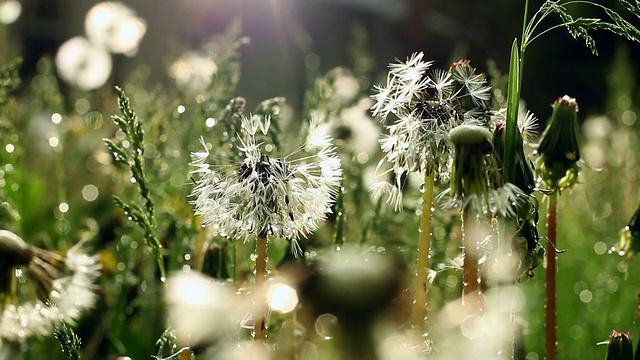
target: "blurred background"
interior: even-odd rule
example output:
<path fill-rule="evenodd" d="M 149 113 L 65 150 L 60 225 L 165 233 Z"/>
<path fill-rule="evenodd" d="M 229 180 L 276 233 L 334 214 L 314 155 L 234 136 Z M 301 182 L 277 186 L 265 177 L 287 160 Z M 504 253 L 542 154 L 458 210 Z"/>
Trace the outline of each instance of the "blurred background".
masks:
<path fill-rule="evenodd" d="M 114 62 L 114 83 L 118 83 L 135 67 L 142 64 L 149 66 L 152 80 L 158 82 L 167 82 L 169 60 L 184 51 L 199 47 L 214 34 L 222 32 L 234 19 L 242 19 L 242 33 L 252 41 L 242 48 L 243 72 L 238 91 L 252 103 L 272 96 L 286 96 L 290 104 L 300 104 L 311 72 L 323 73 L 336 66 L 365 66 L 376 76 L 374 82 L 380 81 L 388 64 L 396 59 L 404 59 L 414 52 L 421 51 L 439 67 L 447 67 L 450 62 L 462 58 L 469 58 L 474 66 L 483 71 L 487 69 L 487 61 L 494 61 L 500 71 L 506 72 L 510 47 L 513 39 L 520 36 L 524 1 L 492 0 L 479 2 L 464 0 L 244 0 L 138 0 L 126 2 L 146 23 L 146 33 L 135 56 L 118 55 Z M 626 46 L 623 40 L 604 32 L 594 33 L 600 56 L 593 56 L 581 41 L 574 41 L 565 30 L 559 29 L 536 41 L 528 50 L 523 95 L 530 109 L 543 119 L 550 113 L 549 106 L 556 97 L 568 94 L 578 99 L 583 112 L 602 110 L 606 105 L 607 70 L 614 66 L 612 59 L 622 45 L 626 48 L 625 56 L 638 60 L 640 52 L 638 45 Z M 23 76 L 33 72 L 37 60 L 44 54 L 54 55 L 61 44 L 70 38 L 84 33 L 84 16 L 97 1 L 20 0 L 21 12 L 16 21 L 5 28 L 6 44 L 5 57 L 19 54 L 24 57 Z M 581 7 L 573 7 L 572 13 L 598 17 L 603 15 L 580 13 Z M 599 2 L 621 10 L 614 0 Z M 530 1 L 532 10 L 539 7 L 543 0 Z M 356 52 L 354 45 L 366 52 L 367 58 Z"/>

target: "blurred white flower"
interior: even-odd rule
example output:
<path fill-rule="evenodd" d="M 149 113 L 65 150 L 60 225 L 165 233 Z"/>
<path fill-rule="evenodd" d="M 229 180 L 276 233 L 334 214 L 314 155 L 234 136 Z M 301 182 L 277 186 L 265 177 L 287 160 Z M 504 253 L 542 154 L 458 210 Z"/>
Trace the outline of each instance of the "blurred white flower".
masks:
<path fill-rule="evenodd" d="M 0 299 L 3 306 L 0 321 L 0 337 L 12 341 L 23 340 L 31 336 L 47 336 L 59 322 L 74 323 L 80 316 L 82 311 L 89 309 L 94 305 L 97 296 L 94 291 L 98 288 L 94 283 L 99 276 L 101 267 L 97 256 L 89 256 L 82 252 L 81 243 L 74 246 L 63 255 L 32 246 L 10 231 L 0 230 Z"/>
<path fill-rule="evenodd" d="M 348 72 L 340 68 L 337 68 L 341 70 L 335 72 L 336 73 L 333 86 L 334 88 L 331 100 L 336 103 L 341 105 L 346 104 L 355 99 L 358 94 L 360 90 L 360 86 L 357 79 L 352 75 Z"/>
<path fill-rule="evenodd" d="M 171 76 L 175 79 L 178 86 L 183 89 L 189 90 L 194 93 L 202 93 L 211 83 L 213 75 L 217 72 L 217 65 L 209 55 L 202 53 L 191 51 L 185 53 L 171 65 L 170 72 Z"/>
<path fill-rule="evenodd" d="M 331 133 L 333 137 L 353 153 L 359 163 L 366 163 L 371 155 L 375 154 L 378 151 L 379 139 L 381 132 L 380 127 L 374 123 L 373 119 L 368 114 L 368 110 L 372 103 L 371 99 L 367 98 L 363 98 L 354 106 L 344 109 L 336 116 L 331 118 L 328 124 Z"/>
<path fill-rule="evenodd" d="M 19 17 L 21 13 L 22 9 L 20 2 L 16 0 L 7 0 L 0 3 L 0 23 L 6 25 L 10 24 L 16 21 Z"/>
<path fill-rule="evenodd" d="M 239 327 L 240 320 L 247 310 L 237 302 L 235 292 L 230 287 L 213 279 L 194 271 L 179 273 L 169 277 L 165 294 L 165 301 L 167 305 L 167 326 L 176 330 L 179 339 L 188 339 L 190 346 L 208 345 L 228 335 L 232 330 Z"/>
<path fill-rule="evenodd" d="M 244 159 L 241 164 L 225 164 L 210 165 L 206 163 L 209 155 L 204 139 L 200 139 L 204 147 L 204 152 L 192 153 L 192 166 L 197 168 L 191 172 L 200 176 L 192 193 L 196 214 L 201 216 L 203 226 L 211 226 L 222 235 L 245 240 L 251 236 L 270 235 L 290 239 L 294 248 L 300 235 L 305 236 L 318 228 L 318 222 L 324 219 L 331 210 L 331 205 L 342 175 L 340 164 L 329 136 L 313 123 L 305 145 L 300 148 L 314 151 L 311 155 L 298 159 L 293 159 L 296 153 L 278 158 L 269 156 L 263 148 L 264 142 L 257 143 L 257 129 L 265 136 L 269 131 L 270 121 L 257 116 L 242 118 L 239 150 L 243 153 Z"/>
<path fill-rule="evenodd" d="M 103 49 L 91 43 L 84 37 L 78 36 L 68 40 L 62 44 L 57 53 L 55 60 L 56 65 L 59 76 L 71 85 L 84 90 L 89 90 L 98 88 L 104 85 L 110 75 L 112 68 L 112 62 L 108 53 Z"/>
<path fill-rule="evenodd" d="M 97 4 L 90 9 L 85 18 L 85 31 L 88 38 L 93 44 L 103 47 L 113 53 L 121 53 L 131 57 L 136 54 L 140 43 L 146 31 L 146 24 L 144 20 L 136 16 L 135 12 L 126 5 L 120 2 L 115 2 L 105 1 Z"/>

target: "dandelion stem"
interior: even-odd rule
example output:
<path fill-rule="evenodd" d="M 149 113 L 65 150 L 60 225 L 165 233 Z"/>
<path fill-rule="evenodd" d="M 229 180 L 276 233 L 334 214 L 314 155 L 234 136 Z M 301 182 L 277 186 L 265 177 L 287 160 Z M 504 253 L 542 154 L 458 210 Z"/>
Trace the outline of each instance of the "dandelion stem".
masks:
<path fill-rule="evenodd" d="M 481 310 L 480 297 L 479 274 L 478 259 L 477 255 L 478 249 L 478 243 L 477 239 L 479 230 L 475 213 L 469 206 L 464 206 L 461 211 L 462 225 L 461 227 L 464 258 L 463 267 L 463 292 L 462 297 L 463 307 L 467 313 L 473 313 Z"/>
<path fill-rule="evenodd" d="M 424 333 L 425 322 L 427 315 L 428 287 L 428 273 L 430 265 L 430 260 L 429 256 L 431 244 L 432 220 L 432 212 L 434 189 L 434 181 L 435 175 L 433 171 L 425 175 L 422 198 L 422 211 L 420 223 L 419 234 L 417 269 L 417 274 L 414 292 L 415 300 L 413 304 L 413 316 L 414 326 L 420 336 Z"/>
<path fill-rule="evenodd" d="M 257 291 L 265 284 L 267 276 L 267 234 L 262 233 L 257 236 L 256 253 L 255 280 L 255 290 Z M 264 341 L 266 338 L 266 316 L 265 316 L 262 304 L 257 304 L 254 316 L 254 339 Z M 264 300 L 256 300 L 260 302 Z"/>
<path fill-rule="evenodd" d="M 547 237 L 549 242 L 545 253 L 546 267 L 546 290 L 545 309 L 546 307 L 545 324 L 546 340 L 545 344 L 546 360 L 557 360 L 557 319 L 556 296 L 556 232 L 557 200 L 558 192 L 554 191 L 549 197 L 547 217 Z"/>

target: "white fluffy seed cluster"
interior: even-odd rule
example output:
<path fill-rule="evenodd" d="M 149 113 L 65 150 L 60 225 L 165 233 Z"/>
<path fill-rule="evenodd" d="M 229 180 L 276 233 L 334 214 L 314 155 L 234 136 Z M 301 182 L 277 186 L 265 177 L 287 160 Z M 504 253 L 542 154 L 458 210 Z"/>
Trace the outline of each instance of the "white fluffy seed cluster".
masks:
<path fill-rule="evenodd" d="M 195 167 L 191 174 L 199 176 L 192 194 L 196 215 L 202 216 L 202 225 L 211 227 L 221 235 L 244 240 L 257 236 L 273 235 L 282 238 L 291 239 L 294 246 L 299 238 L 316 230 L 319 221 L 324 219 L 329 212 L 342 176 L 340 161 L 336 154 L 331 138 L 312 121 L 306 143 L 302 146 L 312 155 L 295 159 L 297 152 L 285 157 L 271 157 L 264 150 L 264 143 L 257 143 L 256 136 L 259 130 L 264 136 L 269 132 L 270 120 L 256 115 L 242 118 L 239 150 L 243 153 L 244 158 L 241 164 L 208 164 L 209 153 L 205 140 L 200 139 L 205 151 L 193 153 L 191 165 Z"/>
<path fill-rule="evenodd" d="M 380 175 L 393 172 L 394 181 L 390 183 L 385 181 L 373 184 L 370 190 L 377 196 L 386 196 L 387 202 L 391 204 L 398 210 L 402 208 L 402 184 L 408 172 L 433 172 L 442 180 L 446 181 L 449 177 L 452 151 L 448 137 L 450 130 L 463 123 L 478 123 L 478 109 L 482 109 L 490 98 L 490 89 L 483 76 L 476 74 L 466 61 L 454 65 L 451 71 L 436 69 L 427 73 L 433 63 L 423 61 L 423 53 L 415 53 L 405 62 L 390 64 L 386 85 L 376 85 L 377 94 L 372 96 L 375 102 L 371 108 L 374 115 L 380 117 L 385 124 L 388 132 L 380 141 L 385 156 L 378 166 L 380 170 L 385 167 L 385 163 L 391 166 Z M 460 105 L 465 102 L 472 105 L 465 107 Z"/>

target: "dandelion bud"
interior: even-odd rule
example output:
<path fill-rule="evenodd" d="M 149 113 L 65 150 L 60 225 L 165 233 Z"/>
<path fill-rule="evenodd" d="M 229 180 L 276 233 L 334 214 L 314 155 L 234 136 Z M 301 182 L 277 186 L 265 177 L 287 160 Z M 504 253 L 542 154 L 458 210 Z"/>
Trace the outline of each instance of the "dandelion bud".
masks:
<path fill-rule="evenodd" d="M 611 334 L 609 339 L 606 360 L 633 360 L 633 349 L 631 341 L 631 337 L 630 333 L 618 332 L 613 330 Z"/>
<path fill-rule="evenodd" d="M 539 177 L 543 186 L 552 189 L 562 189 L 571 187 L 576 183 L 579 170 L 578 163 L 580 156 L 577 140 L 576 132 L 578 105 L 575 99 L 565 95 L 566 96 L 557 99 L 553 106 L 553 111 L 551 119 L 543 135 L 537 151 L 539 155 L 536 165 Z"/>
<path fill-rule="evenodd" d="M 487 193 L 489 180 L 485 164 L 486 155 L 492 152 L 491 132 L 487 129 L 483 127 L 475 125 L 461 125 L 451 130 L 449 134 L 449 139 L 453 143 L 455 148 L 451 179 L 451 194 L 456 198 L 464 198 L 469 195 L 473 194 L 480 195 Z"/>
<path fill-rule="evenodd" d="M 636 254 L 640 252 L 640 206 L 631 219 L 628 225 L 621 230 L 619 240 L 614 250 L 618 252 L 620 255 L 625 257 L 625 260 L 629 260 L 635 256 Z"/>

